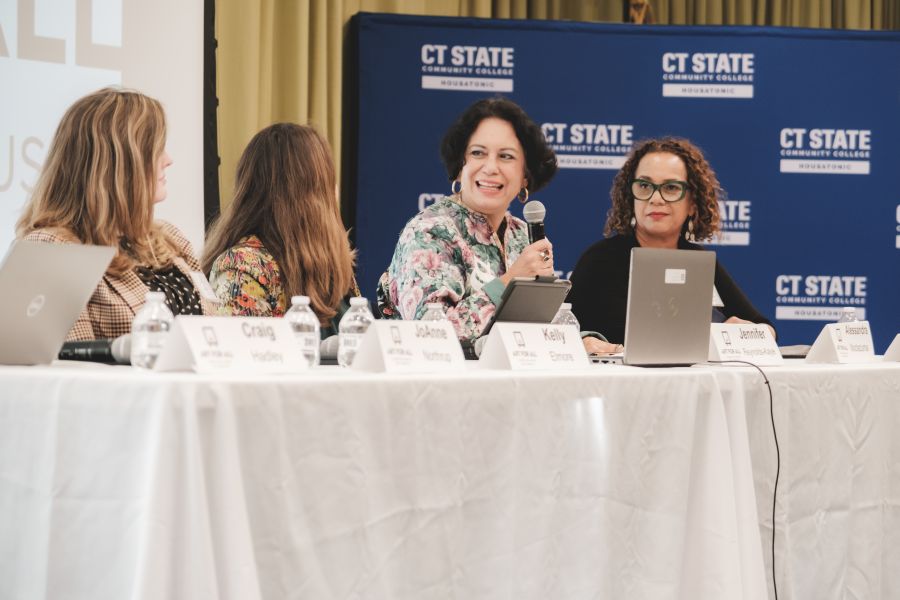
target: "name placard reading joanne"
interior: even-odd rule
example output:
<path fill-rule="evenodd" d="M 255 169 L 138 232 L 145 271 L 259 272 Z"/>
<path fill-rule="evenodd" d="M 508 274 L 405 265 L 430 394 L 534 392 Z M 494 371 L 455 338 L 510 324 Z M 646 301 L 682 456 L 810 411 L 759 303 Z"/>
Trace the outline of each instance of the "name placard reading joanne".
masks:
<path fill-rule="evenodd" d="M 431 372 L 462 371 L 466 368 L 465 361 L 460 344 L 452 324 L 448 321 L 415 321 L 379 320 L 373 322 L 368 328 L 352 364 L 352 369 L 374 372 L 414 372 L 418 373 Z"/>
<path fill-rule="evenodd" d="M 731 360 L 744 361 L 763 366 L 782 365 L 783 359 L 769 328 L 764 325 L 756 324 L 739 324 L 713 323 L 710 330 L 709 361 L 726 361 Z"/>
<path fill-rule="evenodd" d="M 280 318 L 240 317 L 181 316 L 176 317 L 168 338 L 155 366 L 156 371 L 180 371 L 191 370 L 202 373 L 220 372 L 265 373 L 293 373 L 305 371 L 308 367 L 288 322 Z"/>
<path fill-rule="evenodd" d="M 519 370 L 588 368 L 589 362 L 579 332 L 574 325 L 560 325 L 525 323 L 494 323 L 479 361 L 480 365 L 486 368 Z"/>
<path fill-rule="evenodd" d="M 858 322 L 836 323 L 825 325 L 807 355 L 806 361 L 821 363 L 861 363 L 874 362 L 875 358 L 873 341 L 868 321 L 860 321 Z"/>

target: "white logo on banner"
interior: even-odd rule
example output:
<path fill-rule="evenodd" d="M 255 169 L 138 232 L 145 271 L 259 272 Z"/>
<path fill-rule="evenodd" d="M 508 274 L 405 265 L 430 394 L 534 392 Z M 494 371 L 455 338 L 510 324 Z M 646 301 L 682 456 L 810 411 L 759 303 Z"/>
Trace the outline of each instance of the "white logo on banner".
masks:
<path fill-rule="evenodd" d="M 900 205 L 898 205 L 896 211 L 896 218 L 897 222 L 896 233 L 897 233 L 896 238 L 896 248 L 900 250 Z"/>
<path fill-rule="evenodd" d="M 662 96 L 667 97 L 703 97 L 748 99 L 754 97 L 754 88 L 753 84 L 755 71 L 753 53 L 727 53 L 707 52 L 703 53 L 669 52 L 662 55 Z"/>
<path fill-rule="evenodd" d="M 590 169 L 619 169 L 624 163 L 633 143 L 634 126 L 629 124 L 559 123 L 543 123 L 541 127 L 547 141 L 557 155 L 559 168 Z"/>
<path fill-rule="evenodd" d="M 727 199 L 719 202 L 720 222 L 720 230 L 719 235 L 715 236 L 707 243 L 713 245 L 750 246 L 751 206 L 751 202 L 746 200 L 733 200 Z"/>
<path fill-rule="evenodd" d="M 866 319 L 867 276 L 833 275 L 789 275 L 785 274 L 776 276 L 775 286 L 776 290 L 776 320 L 800 320 L 835 321 L 840 317 L 842 306 L 855 306 L 859 320 Z"/>
<path fill-rule="evenodd" d="M 421 84 L 422 89 L 487 92 L 513 92 L 514 58 L 514 48 L 508 47 L 447 45 L 443 44 L 422 44 L 420 57 L 422 77 Z"/>
<path fill-rule="evenodd" d="M 828 129 L 782 128 L 780 134 L 780 173 L 828 174 L 847 174 L 868 175 L 870 171 L 871 130 L 851 129 Z"/>
<path fill-rule="evenodd" d="M 437 193 L 420 193 L 418 197 L 418 208 L 419 212 L 423 211 L 427 207 L 443 198 L 447 194 Z"/>

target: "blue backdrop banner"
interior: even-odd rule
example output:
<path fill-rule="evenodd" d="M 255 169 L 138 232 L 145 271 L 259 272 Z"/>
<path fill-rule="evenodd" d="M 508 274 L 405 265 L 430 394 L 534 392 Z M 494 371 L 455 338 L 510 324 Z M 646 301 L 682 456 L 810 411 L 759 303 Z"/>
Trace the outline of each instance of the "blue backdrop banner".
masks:
<path fill-rule="evenodd" d="M 451 189 L 438 155 L 443 132 L 466 107 L 480 97 L 502 94 L 519 103 L 542 128 L 558 155 L 560 169 L 554 181 L 537 196 L 547 207 L 546 227 L 561 276 L 567 277 L 581 253 L 603 235 L 612 179 L 633 144 L 642 138 L 671 135 L 689 138 L 702 148 L 725 189 L 721 204 L 723 235 L 709 245 L 757 307 L 776 322 L 782 344 L 812 343 L 824 323 L 835 320 L 843 306 L 852 306 L 872 324 L 877 349 L 882 353 L 900 326 L 900 33 L 775 28 L 647 26 L 445 18 L 359 14 L 353 26 L 357 71 L 351 75 L 357 93 L 356 136 L 355 237 L 359 253 L 359 284 L 372 300 L 377 280 L 390 261 L 399 232 L 410 217 Z M 515 202 L 511 210 L 520 217 L 521 206 Z"/>

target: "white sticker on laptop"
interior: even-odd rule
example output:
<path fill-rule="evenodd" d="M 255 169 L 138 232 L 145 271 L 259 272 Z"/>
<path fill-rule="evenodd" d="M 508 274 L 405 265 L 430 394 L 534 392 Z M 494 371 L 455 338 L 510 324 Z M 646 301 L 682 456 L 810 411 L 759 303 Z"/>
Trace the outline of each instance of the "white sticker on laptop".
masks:
<path fill-rule="evenodd" d="M 678 269 L 673 268 L 665 270 L 665 284 L 684 284 L 686 281 L 686 269 Z"/>

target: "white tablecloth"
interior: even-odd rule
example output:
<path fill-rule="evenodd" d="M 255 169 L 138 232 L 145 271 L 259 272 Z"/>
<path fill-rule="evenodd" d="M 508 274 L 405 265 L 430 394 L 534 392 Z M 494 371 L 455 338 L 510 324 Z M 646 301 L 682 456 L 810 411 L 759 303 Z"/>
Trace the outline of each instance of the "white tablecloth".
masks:
<path fill-rule="evenodd" d="M 661 598 L 763 598 L 766 588 L 744 410 L 720 394 L 721 371 L 710 369 L 648 370 L 606 366 L 567 375 L 477 372 L 460 376 L 365 376 L 328 368 L 306 377 L 224 377 L 143 373 L 124 368 L 56 368 L 0 368 L 0 598 L 144 599 L 425 598 Z"/>
<path fill-rule="evenodd" d="M 800 361 L 790 361 L 783 367 L 763 368 L 772 385 L 775 422 L 782 459 L 776 511 L 776 571 L 779 600 L 900 599 L 900 396 L 900 362 L 859 365 L 808 365 Z M 776 454 L 767 391 L 758 372 L 746 368 L 720 370 L 718 380 L 727 405 L 734 400 L 745 406 L 770 597 L 774 599 L 771 580 L 772 506 L 776 466 Z"/>

